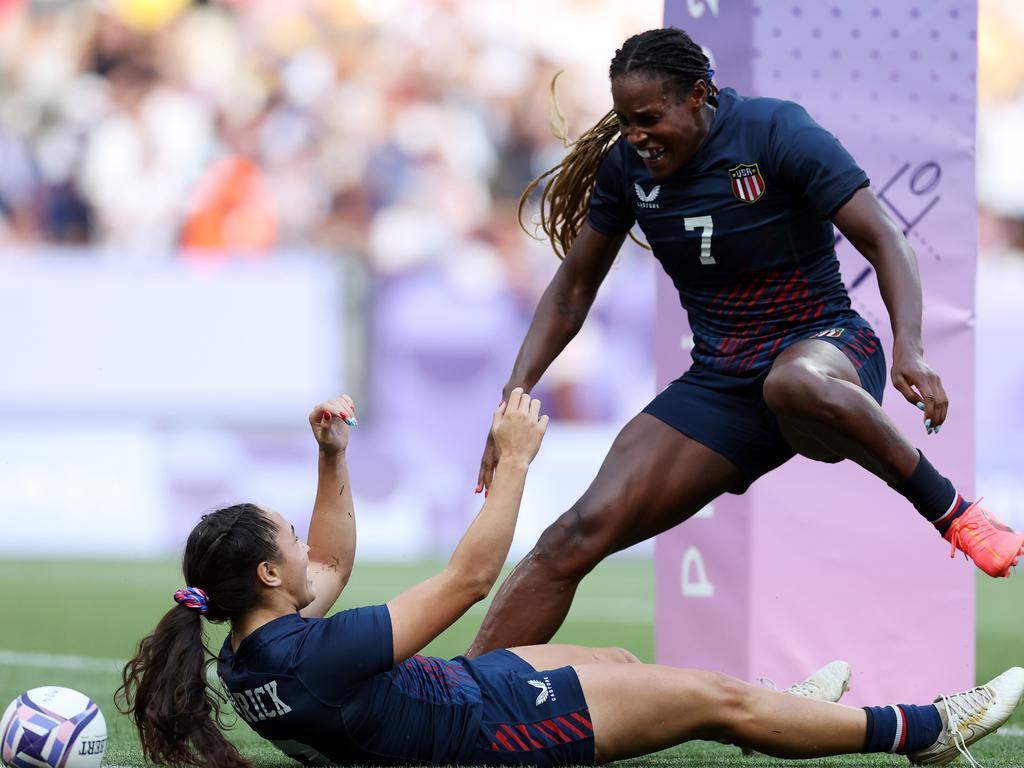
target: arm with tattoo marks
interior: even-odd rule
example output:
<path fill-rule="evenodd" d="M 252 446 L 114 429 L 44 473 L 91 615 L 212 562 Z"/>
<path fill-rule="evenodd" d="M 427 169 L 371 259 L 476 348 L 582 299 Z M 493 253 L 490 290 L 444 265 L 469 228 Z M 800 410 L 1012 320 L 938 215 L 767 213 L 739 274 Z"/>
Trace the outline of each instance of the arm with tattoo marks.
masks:
<path fill-rule="evenodd" d="M 309 551 L 309 578 L 314 582 L 315 600 L 301 612 L 303 616 L 324 616 L 334 603 L 346 585 L 352 570 L 356 541 L 354 506 L 346 458 L 349 430 L 346 419 L 354 415 L 355 406 L 350 397 L 343 395 L 338 398 L 319 405 L 310 413 L 309 421 L 319 448 L 317 489 L 310 522 L 308 539 Z"/>

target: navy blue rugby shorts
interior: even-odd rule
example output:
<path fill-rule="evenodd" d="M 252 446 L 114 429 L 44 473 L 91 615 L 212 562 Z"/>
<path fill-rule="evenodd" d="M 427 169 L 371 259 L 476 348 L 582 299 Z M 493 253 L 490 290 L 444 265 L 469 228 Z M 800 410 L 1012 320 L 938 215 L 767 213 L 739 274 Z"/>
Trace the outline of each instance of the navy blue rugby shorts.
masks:
<path fill-rule="evenodd" d="M 741 495 L 758 478 L 792 458 L 796 453 L 781 433 L 776 416 L 763 401 L 763 385 L 771 366 L 751 375 L 727 375 L 695 364 L 645 406 L 644 411 L 727 458 L 739 468 L 744 479 L 729 492 Z M 817 338 L 832 344 L 846 354 L 857 369 L 862 387 L 881 405 L 886 379 L 886 363 L 881 344 L 869 326 L 843 328 L 841 334 L 835 335 L 836 329 L 828 329 L 800 338 Z M 843 460 L 837 456 L 832 462 Z"/>
<path fill-rule="evenodd" d="M 570 666 L 538 672 L 527 661 L 502 648 L 471 659 L 460 657 L 454 659 L 467 668 L 479 685 L 483 700 L 483 717 L 474 748 L 466 762 L 471 765 L 527 765 L 542 768 L 594 764 L 594 736 L 589 711 L 575 670 Z"/>

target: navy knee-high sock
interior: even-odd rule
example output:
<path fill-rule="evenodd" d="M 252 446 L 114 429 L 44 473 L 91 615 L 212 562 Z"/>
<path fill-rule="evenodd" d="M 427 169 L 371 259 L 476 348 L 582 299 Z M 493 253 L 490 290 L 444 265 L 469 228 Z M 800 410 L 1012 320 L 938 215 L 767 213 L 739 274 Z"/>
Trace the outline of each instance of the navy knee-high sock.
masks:
<path fill-rule="evenodd" d="M 910 477 L 890 486 L 912 503 L 921 515 L 935 526 L 939 533 L 944 535 L 953 521 L 963 514 L 970 505 L 957 491 L 951 482 L 934 468 L 919 450 L 919 462 Z"/>
<path fill-rule="evenodd" d="M 884 707 L 864 707 L 867 717 L 867 731 L 863 753 L 882 752 L 890 752 L 902 754 L 909 754 L 930 746 L 938 739 L 942 731 L 941 717 L 935 705 L 892 705 Z"/>

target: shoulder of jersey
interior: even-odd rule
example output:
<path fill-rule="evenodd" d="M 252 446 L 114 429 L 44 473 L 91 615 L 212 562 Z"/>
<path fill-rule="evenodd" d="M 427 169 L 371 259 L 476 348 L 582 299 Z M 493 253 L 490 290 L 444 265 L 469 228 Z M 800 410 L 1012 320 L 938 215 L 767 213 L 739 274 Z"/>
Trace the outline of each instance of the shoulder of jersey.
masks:
<path fill-rule="evenodd" d="M 780 99 L 760 96 L 748 97 L 734 95 L 730 113 L 753 119 L 768 119 L 781 108 L 794 103 Z"/>
<path fill-rule="evenodd" d="M 778 121 L 789 122 L 785 116 L 789 110 L 800 106 L 795 102 L 769 97 L 736 97 L 731 107 L 729 121 L 730 125 L 728 130 L 749 136 L 766 137 L 774 124 Z"/>

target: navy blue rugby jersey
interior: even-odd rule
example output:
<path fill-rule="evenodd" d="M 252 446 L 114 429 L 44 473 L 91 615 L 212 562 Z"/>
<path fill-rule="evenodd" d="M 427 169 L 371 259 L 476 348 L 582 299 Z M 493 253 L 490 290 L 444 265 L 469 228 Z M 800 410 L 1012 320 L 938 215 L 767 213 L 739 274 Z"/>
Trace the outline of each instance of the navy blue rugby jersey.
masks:
<path fill-rule="evenodd" d="M 464 762 L 472 750 L 482 716 L 480 688 L 461 663 L 416 655 L 394 666 L 391 618 L 385 605 L 342 611 L 325 619 L 306 619 L 295 613 L 273 620 L 246 637 L 234 653 L 228 637 L 218 657 L 217 672 L 237 714 L 264 738 L 304 765 L 365 764 L 431 764 Z"/>
<path fill-rule="evenodd" d="M 739 97 L 733 89 L 722 89 L 710 132 L 694 157 L 670 177 L 655 180 L 624 136 L 619 139 L 599 168 L 587 221 L 597 231 L 612 236 L 628 231 L 636 222 L 676 287 L 694 334 L 693 361 L 723 373 L 740 374 L 761 371 L 789 344 L 819 329 L 868 327 L 852 309 L 835 256 L 832 214 L 870 180 L 837 140 L 795 103 L 773 99 Z"/>

